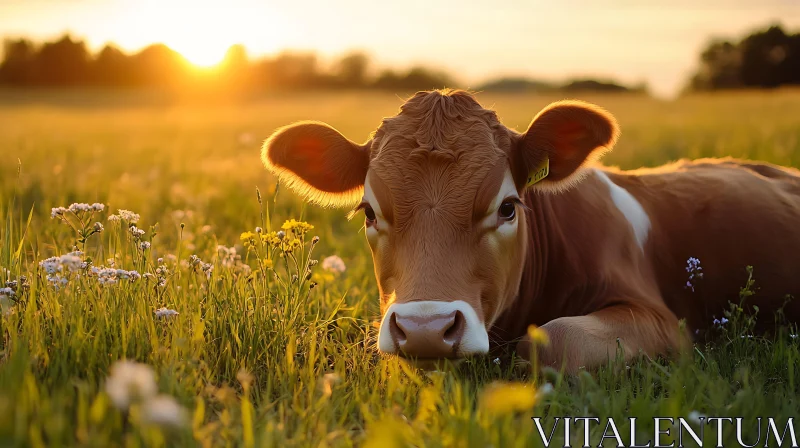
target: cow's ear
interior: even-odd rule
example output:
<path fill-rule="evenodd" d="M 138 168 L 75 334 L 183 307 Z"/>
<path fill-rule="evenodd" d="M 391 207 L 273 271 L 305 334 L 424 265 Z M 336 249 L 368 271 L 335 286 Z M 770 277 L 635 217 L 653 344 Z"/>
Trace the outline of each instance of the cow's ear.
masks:
<path fill-rule="evenodd" d="M 315 122 L 301 122 L 279 129 L 262 145 L 262 160 L 266 167 L 284 183 L 307 201 L 328 207 L 338 207 L 351 206 L 361 198 L 369 164 L 369 150 L 371 142 L 361 145 L 352 142 L 327 124 Z"/>
<path fill-rule="evenodd" d="M 526 186 L 533 186 L 549 189 L 559 189 L 567 187 L 581 178 L 581 167 L 598 158 L 615 144 L 619 134 L 617 122 L 609 112 L 595 105 L 580 101 L 559 101 L 549 105 L 536 116 L 525 133 L 519 138 L 515 163 L 518 167 L 519 173 L 518 179 Z"/>

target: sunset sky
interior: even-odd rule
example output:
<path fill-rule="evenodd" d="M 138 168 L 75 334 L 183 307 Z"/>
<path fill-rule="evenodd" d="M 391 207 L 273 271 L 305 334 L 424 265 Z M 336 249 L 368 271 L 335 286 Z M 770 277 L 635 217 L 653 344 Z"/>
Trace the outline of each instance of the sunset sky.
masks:
<path fill-rule="evenodd" d="M 745 33 L 778 21 L 790 30 L 800 29 L 800 0 L 456 0 L 413 0 L 391 1 L 359 0 L 278 1 L 230 0 L 221 1 L 187 0 L 0 0 L 0 36 L 50 39 L 67 31 L 86 40 L 94 51 L 110 40 L 125 50 L 135 50 L 154 42 L 163 42 L 202 66 L 216 63 L 231 44 L 243 43 L 252 58 L 287 49 L 315 50 L 325 57 L 356 49 L 367 51 L 380 66 L 406 67 L 416 62 L 448 69 L 470 87 L 497 75 L 519 75 L 556 80 L 574 76 L 610 77 L 626 82 L 646 81 L 657 94 L 668 95 L 677 92 L 695 66 L 699 52 L 711 36 L 738 38 Z"/>

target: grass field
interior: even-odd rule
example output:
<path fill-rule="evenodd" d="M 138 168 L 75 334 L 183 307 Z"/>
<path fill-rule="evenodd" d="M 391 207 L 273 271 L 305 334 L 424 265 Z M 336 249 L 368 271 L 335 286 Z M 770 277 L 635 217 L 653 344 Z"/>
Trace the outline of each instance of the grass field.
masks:
<path fill-rule="evenodd" d="M 412 444 L 419 446 L 541 446 L 532 418 L 561 416 L 640 417 L 639 442 L 653 438 L 652 418 L 697 415 L 743 418 L 754 429 L 757 417 L 775 417 L 779 422 L 800 415 L 798 368 L 800 341 L 791 327 L 770 338 L 747 337 L 752 322 L 732 311 L 729 322 L 713 331 L 710 340 L 676 361 L 644 360 L 628 365 L 617 361 L 598 371 L 567 378 L 552 370 L 532 376 L 510 356 L 478 358 L 443 372 L 427 374 L 378 355 L 373 346 L 378 309 L 372 264 L 359 219 L 347 222 L 342 211 L 305 206 L 266 173 L 259 160 L 259 143 L 279 126 L 304 118 L 326 121 L 354 140 L 363 142 L 384 116 L 395 114 L 402 100 L 393 95 L 353 93 L 273 96 L 238 104 L 173 103 L 128 95 L 0 92 L 0 279 L 19 281 L 2 299 L 0 354 L 0 446 L 331 446 Z M 620 143 L 604 162 L 626 168 L 653 166 L 683 157 L 728 156 L 751 158 L 800 167 L 800 94 L 797 90 L 686 97 L 670 103 L 637 96 L 586 96 L 618 116 L 623 132 Z M 494 107 L 508 126 L 523 130 L 538 110 L 556 97 L 480 94 L 483 105 Z M 88 232 L 51 217 L 51 208 L 76 203 L 104 203 L 102 212 L 80 212 Z M 306 233 L 290 223 L 286 241 L 261 243 L 258 235 L 241 240 L 242 232 L 277 231 L 291 218 L 314 226 Z M 140 237 L 127 229 L 131 221 L 107 219 L 121 209 L 139 213 Z M 50 275 L 40 261 L 75 250 L 83 252 L 75 261 L 67 258 Z M 345 272 L 329 272 L 313 262 L 334 254 L 343 259 Z M 137 279 L 90 269 L 111 266 L 143 275 Z M 109 380 L 111 365 L 123 357 L 152 367 L 120 365 Z M 126 380 L 139 383 L 139 393 L 127 398 Z M 594 446 L 598 445 L 604 426 L 590 426 Z M 716 427 L 705 430 L 706 446 L 714 446 Z M 180 314 L 160 318 L 154 311 L 164 306 Z M 758 268 L 754 266 L 755 294 L 747 300 L 758 301 Z M 736 440 L 733 424 L 723 428 L 727 440 Z M 581 444 L 583 431 L 573 429 L 573 443 Z M 105 230 L 87 236 L 97 220 Z"/>

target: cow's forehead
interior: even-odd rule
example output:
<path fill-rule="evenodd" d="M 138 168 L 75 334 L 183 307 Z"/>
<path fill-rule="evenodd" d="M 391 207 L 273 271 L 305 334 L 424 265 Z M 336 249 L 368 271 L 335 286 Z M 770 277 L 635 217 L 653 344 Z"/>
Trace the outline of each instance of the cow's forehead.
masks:
<path fill-rule="evenodd" d="M 469 94 L 462 92 L 447 93 L 428 92 L 417 95 L 405 103 L 397 116 L 386 119 L 376 133 L 371 150 L 370 170 L 384 182 L 392 197 L 398 229 L 407 228 L 421 221 L 423 216 L 436 217 L 436 221 L 447 224 L 455 230 L 463 231 L 470 225 L 476 194 L 486 183 L 487 176 L 498 175 L 502 178 L 503 171 L 496 168 L 508 165 L 508 152 L 511 145 L 511 132 L 500 123 L 495 113 L 482 107 Z"/>
<path fill-rule="evenodd" d="M 461 91 L 446 92 L 435 91 L 431 92 L 420 92 L 404 103 L 396 116 L 384 119 L 375 136 L 371 157 L 375 159 L 390 153 L 398 153 L 397 156 L 406 158 L 412 155 L 447 159 L 500 157 L 504 155 L 508 145 L 509 130 L 500 123 L 495 112 L 484 108 L 468 93 Z"/>

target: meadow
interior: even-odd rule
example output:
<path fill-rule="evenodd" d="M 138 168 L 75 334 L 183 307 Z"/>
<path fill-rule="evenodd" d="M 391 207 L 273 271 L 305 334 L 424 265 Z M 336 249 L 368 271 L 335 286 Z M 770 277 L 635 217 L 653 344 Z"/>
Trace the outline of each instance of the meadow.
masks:
<path fill-rule="evenodd" d="M 553 369 L 532 373 L 510 353 L 476 358 L 438 372 L 421 372 L 396 359 L 380 357 L 374 347 L 378 309 L 376 284 L 360 218 L 347 222 L 344 211 L 306 206 L 265 172 L 259 158 L 260 144 L 275 128 L 304 118 L 328 122 L 354 141 L 364 141 L 383 117 L 395 114 L 402 100 L 393 94 L 343 92 L 272 95 L 246 102 L 194 102 L 116 93 L 0 91 L 0 278 L 6 294 L 0 296 L 0 446 L 543 446 L 531 416 L 544 417 L 548 429 L 556 416 L 640 417 L 639 441 L 653 439 L 653 417 L 741 417 L 753 429 L 759 416 L 783 420 L 800 415 L 797 328 L 785 327 L 768 337 L 751 336 L 752 316 L 743 316 L 735 306 L 718 312 L 728 323 L 716 325 L 693 350 L 674 360 L 644 359 L 628 364 L 615 359 L 597 372 L 566 376 Z M 620 121 L 623 137 L 603 162 L 625 169 L 657 165 L 680 158 L 735 156 L 800 167 L 800 91 L 777 91 L 687 96 L 668 102 L 637 95 L 581 96 L 608 108 Z M 522 131 L 539 109 L 558 97 L 478 94 L 480 102 L 497 110 L 505 124 Z M 742 297 L 758 303 L 758 266 L 753 267 L 752 283 L 742 277 Z M 103 204 L 87 210 L 57 211 L 73 203 Z M 590 426 L 593 444 L 599 443 L 605 427 Z M 703 439 L 712 447 L 717 428 L 707 427 Z M 342 258 L 344 270 L 323 261 L 332 255 Z M 726 440 L 735 440 L 735 426 L 723 426 Z M 572 443 L 582 445 L 583 430 L 575 427 Z M 554 447 L 563 445 L 563 435 L 556 431 Z M 748 444 L 755 441 L 755 431 L 748 431 Z"/>

